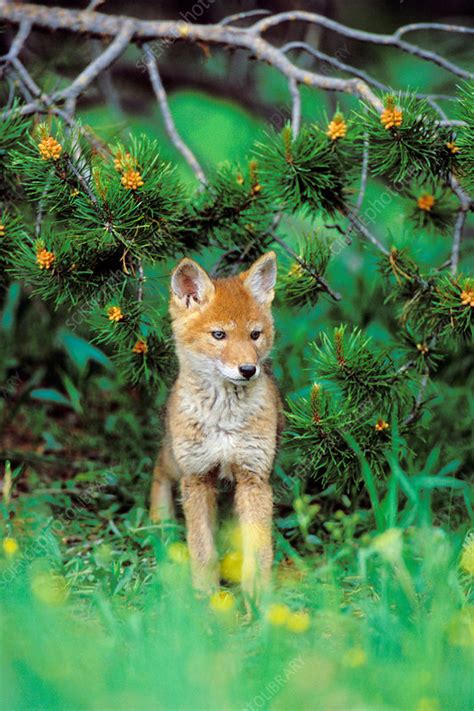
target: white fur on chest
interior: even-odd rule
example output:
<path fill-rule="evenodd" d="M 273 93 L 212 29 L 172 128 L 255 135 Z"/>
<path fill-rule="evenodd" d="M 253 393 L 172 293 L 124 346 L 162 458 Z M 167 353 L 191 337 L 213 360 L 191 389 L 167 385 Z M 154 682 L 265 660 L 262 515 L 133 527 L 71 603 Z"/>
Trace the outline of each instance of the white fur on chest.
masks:
<path fill-rule="evenodd" d="M 187 391 L 182 393 L 180 409 L 195 432 L 195 436 L 191 438 L 180 438 L 175 449 L 175 455 L 184 473 L 205 473 L 216 467 L 220 469 L 220 476 L 231 478 L 231 464 L 238 464 L 252 470 L 268 469 L 272 464 L 275 447 L 276 433 L 271 430 L 265 434 L 252 432 L 249 422 L 268 410 L 267 384 L 263 379 L 259 380 L 246 386 L 234 386 L 230 384 L 210 384 L 196 391 Z"/>

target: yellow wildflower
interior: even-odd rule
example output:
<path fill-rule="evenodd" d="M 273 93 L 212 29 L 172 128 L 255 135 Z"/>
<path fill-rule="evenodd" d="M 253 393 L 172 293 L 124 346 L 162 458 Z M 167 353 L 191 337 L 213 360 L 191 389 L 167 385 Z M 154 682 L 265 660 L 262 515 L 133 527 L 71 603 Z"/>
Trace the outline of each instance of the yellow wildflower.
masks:
<path fill-rule="evenodd" d="M 232 583 L 237 583 L 241 581 L 242 573 L 242 555 L 240 551 L 234 551 L 226 554 L 223 558 L 220 564 L 220 573 L 222 578 Z"/>
<path fill-rule="evenodd" d="M 123 320 L 124 316 L 120 307 L 116 306 L 112 306 L 107 310 L 108 318 L 109 320 L 113 322 L 119 322 L 119 321 Z"/>
<path fill-rule="evenodd" d="M 235 599 L 233 595 L 228 591 L 222 590 L 214 593 L 211 597 L 209 603 L 210 608 L 216 612 L 221 613 L 227 613 L 231 611 L 235 606 Z"/>
<path fill-rule="evenodd" d="M 471 605 L 464 608 L 455 613 L 447 625 L 447 637 L 450 644 L 455 646 L 466 647 L 474 647 L 474 606 Z"/>
<path fill-rule="evenodd" d="M 54 253 L 49 251 L 44 248 L 39 248 L 36 254 L 36 262 L 40 269 L 44 269 L 49 270 L 55 261 L 55 257 Z"/>
<path fill-rule="evenodd" d="M 332 141 L 345 137 L 347 132 L 347 125 L 342 116 L 343 115 L 338 114 L 334 118 L 328 125 L 327 129 L 326 134 Z"/>
<path fill-rule="evenodd" d="M 391 528 L 373 538 L 372 543 L 372 548 L 383 558 L 391 562 L 397 561 L 401 556 L 403 544 L 402 531 L 397 528 Z"/>
<path fill-rule="evenodd" d="M 141 354 L 145 354 L 148 352 L 148 348 L 147 344 L 144 340 L 138 339 L 134 346 L 132 350 L 133 353 Z"/>
<path fill-rule="evenodd" d="M 307 631 L 310 625 L 310 617 L 308 613 L 303 611 L 299 611 L 295 612 L 290 612 L 287 618 L 286 622 L 286 626 L 291 632 L 299 634 Z"/>
<path fill-rule="evenodd" d="M 4 553 L 8 556 L 13 556 L 17 553 L 19 549 L 19 545 L 15 539 L 10 537 L 7 537 L 3 539 L 2 545 Z"/>
<path fill-rule="evenodd" d="M 463 547 L 463 549 L 460 561 L 460 566 L 462 570 L 472 576 L 474 576 L 474 532 L 467 537 Z"/>
<path fill-rule="evenodd" d="M 431 210 L 435 203 L 435 200 L 433 196 L 427 193 L 424 193 L 418 197 L 417 202 L 418 207 L 422 210 L 427 211 L 431 211 Z"/>
<path fill-rule="evenodd" d="M 140 173 L 135 170 L 131 169 L 124 172 L 121 181 L 122 184 L 126 189 L 135 190 L 144 185 L 144 182 Z"/>
<path fill-rule="evenodd" d="M 426 343 L 422 342 L 424 343 L 418 343 L 416 347 L 417 347 L 417 349 L 422 355 L 426 355 L 429 351 L 429 349 Z"/>
<path fill-rule="evenodd" d="M 267 619 L 270 624 L 274 626 L 281 626 L 286 625 L 291 613 L 290 609 L 286 605 L 279 603 L 273 603 L 269 608 L 267 614 Z"/>
<path fill-rule="evenodd" d="M 462 291 L 460 296 L 462 305 L 465 306 L 470 306 L 472 309 L 474 306 L 474 288 L 467 288 Z"/>
<path fill-rule="evenodd" d="M 378 432 L 382 432 L 389 429 L 389 423 L 384 420 L 383 418 L 379 418 L 376 423 L 375 426 L 375 430 Z"/>
<path fill-rule="evenodd" d="M 66 579 L 61 575 L 50 572 L 36 574 L 31 583 L 32 590 L 36 597 L 44 603 L 55 606 L 64 603 L 68 596 L 68 589 Z"/>
<path fill-rule="evenodd" d="M 43 160 L 51 159 L 55 161 L 59 160 L 62 150 L 63 150 L 61 144 L 55 139 L 51 136 L 45 136 L 42 140 L 38 145 L 39 151 Z"/>
<path fill-rule="evenodd" d="M 430 697 L 423 697 L 419 699 L 416 707 L 416 711 L 439 711 L 440 707 L 438 702 L 436 698 Z"/>
<path fill-rule="evenodd" d="M 364 665 L 367 660 L 367 656 L 363 648 L 359 647 L 353 647 L 345 652 L 343 658 L 343 662 L 344 666 L 351 668 L 357 668 Z"/>
<path fill-rule="evenodd" d="M 6 236 L 5 235 L 5 226 L 2 224 L 0 224 L 0 237 Z"/>
<path fill-rule="evenodd" d="M 187 562 L 189 558 L 189 554 L 188 549 L 185 543 L 181 542 L 172 542 L 168 547 L 167 552 L 169 559 L 176 563 L 183 564 Z"/>

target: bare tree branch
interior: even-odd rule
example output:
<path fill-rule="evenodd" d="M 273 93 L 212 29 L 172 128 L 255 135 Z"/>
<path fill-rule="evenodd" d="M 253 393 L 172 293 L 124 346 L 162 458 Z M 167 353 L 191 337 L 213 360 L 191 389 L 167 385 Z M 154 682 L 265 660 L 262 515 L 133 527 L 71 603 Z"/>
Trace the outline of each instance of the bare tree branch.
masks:
<path fill-rule="evenodd" d="M 395 47 L 405 52 L 431 62 L 462 78 L 469 79 L 474 77 L 474 73 L 465 70 L 434 52 L 429 51 L 405 41 L 401 38 L 400 30 L 390 35 L 374 33 L 353 29 L 319 14 L 303 11 L 291 11 L 273 15 L 257 22 L 250 29 L 255 33 L 260 34 L 275 26 L 284 22 L 292 22 L 297 20 L 318 25 L 352 39 L 374 44 Z M 432 29 L 442 29 L 447 31 L 465 33 L 472 33 L 472 29 L 467 27 L 451 25 L 443 25 L 439 27 L 432 25 Z M 400 29 L 403 33 L 409 31 L 410 25 Z"/>
<path fill-rule="evenodd" d="M 254 10 L 246 11 L 233 14 L 221 20 L 218 24 L 222 26 L 231 25 L 240 20 L 259 15 L 266 15 L 271 14 L 271 10 L 261 9 L 256 9 Z"/>
<path fill-rule="evenodd" d="M 183 156 L 203 186 L 207 183 L 205 175 L 199 163 L 194 154 L 182 139 L 177 130 L 170 109 L 166 93 L 162 83 L 157 64 L 152 48 L 147 42 L 143 45 L 145 60 L 150 78 L 151 83 L 162 113 L 167 132 L 172 142 Z"/>
<path fill-rule="evenodd" d="M 353 65 L 347 64 L 332 56 L 313 47 L 307 43 L 302 41 L 291 41 L 281 47 L 281 51 L 286 54 L 288 52 L 296 49 L 303 50 L 315 58 L 320 60 L 337 68 L 344 72 L 360 78 L 369 85 L 384 92 L 389 93 L 393 91 L 393 88 L 374 78 L 367 72 Z M 453 101 L 457 97 L 441 94 L 428 94 L 402 91 L 399 93 L 403 96 L 412 95 L 419 99 L 437 99 L 449 101 Z M 463 121 L 450 120 L 446 116 L 446 120 L 438 122 L 442 125 L 464 125 Z"/>
<path fill-rule="evenodd" d="M 301 69 L 288 60 L 280 50 L 260 37 L 253 27 L 245 29 L 219 25 L 204 25 L 163 21 L 145 21 L 93 12 L 61 9 L 25 4 L 18 5 L 9 3 L 0 7 L 0 19 L 17 24 L 28 18 L 33 25 L 49 29 L 62 29 L 80 33 L 88 33 L 93 36 L 107 36 L 117 38 L 124 30 L 124 23 L 131 32 L 131 40 L 137 42 L 158 39 L 171 39 L 175 41 L 178 32 L 180 38 L 188 41 L 236 47 L 246 49 L 261 61 L 266 62 L 282 73 L 287 79 L 325 90 L 343 92 L 355 95 L 371 104 L 379 111 L 383 110 L 382 102 L 378 98 L 364 82 L 358 79 L 345 79 L 333 78 Z M 93 71 L 94 62 L 85 71 Z M 82 78 L 89 83 L 88 76 Z M 79 77 L 74 84 L 76 90 Z"/>
<path fill-rule="evenodd" d="M 409 32 L 424 30 L 435 30 L 452 32 L 457 33 L 461 33 L 474 34 L 474 28 L 472 28 L 450 24 L 438 23 L 412 23 L 398 28 L 394 34 L 395 37 L 400 37 Z"/>
<path fill-rule="evenodd" d="M 118 58 L 126 49 L 133 35 L 133 22 L 129 21 L 125 21 L 116 37 L 106 49 L 85 68 L 66 90 L 57 93 L 51 98 L 54 102 L 62 99 L 69 100 L 74 100 L 84 92 L 90 84 Z"/>
<path fill-rule="evenodd" d="M 349 209 L 344 209 L 343 213 L 349 220 L 351 226 L 369 241 L 381 252 L 386 256 L 389 256 L 390 253 L 388 249 L 372 234 L 355 213 L 355 212 Z"/>
<path fill-rule="evenodd" d="M 467 217 L 467 210 L 461 207 L 458 212 L 454 229 L 452 246 L 450 264 L 451 273 L 453 276 L 456 274 L 459 262 L 460 248 L 464 225 Z"/>
<path fill-rule="evenodd" d="M 289 88 L 292 99 L 292 131 L 293 139 L 297 137 L 299 131 L 301 120 L 301 98 L 297 82 L 293 79 L 289 79 Z"/>
<path fill-rule="evenodd" d="M 11 45 L 9 52 L 4 56 L 0 58 L 0 62 L 4 65 L 6 65 L 14 59 L 18 57 L 32 29 L 32 23 L 28 20 L 24 20 L 20 25 L 17 33 Z M 0 75 L 4 72 L 4 66 L 0 70 Z"/>

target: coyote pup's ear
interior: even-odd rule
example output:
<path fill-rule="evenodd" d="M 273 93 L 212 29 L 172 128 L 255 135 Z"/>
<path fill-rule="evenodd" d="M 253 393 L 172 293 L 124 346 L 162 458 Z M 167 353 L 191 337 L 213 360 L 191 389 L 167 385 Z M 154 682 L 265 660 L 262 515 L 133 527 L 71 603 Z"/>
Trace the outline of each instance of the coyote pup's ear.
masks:
<path fill-rule="evenodd" d="M 274 289 L 276 281 L 277 271 L 276 254 L 272 251 L 263 255 L 245 272 L 241 275 L 244 285 L 252 294 L 257 301 L 264 304 L 270 304 L 274 297 Z"/>
<path fill-rule="evenodd" d="M 213 296 L 215 289 L 211 280 L 205 271 L 195 262 L 188 258 L 182 259 L 174 270 L 171 277 L 171 290 L 174 301 L 179 305 L 186 308 L 191 308 L 196 305 L 201 305 L 207 302 Z"/>

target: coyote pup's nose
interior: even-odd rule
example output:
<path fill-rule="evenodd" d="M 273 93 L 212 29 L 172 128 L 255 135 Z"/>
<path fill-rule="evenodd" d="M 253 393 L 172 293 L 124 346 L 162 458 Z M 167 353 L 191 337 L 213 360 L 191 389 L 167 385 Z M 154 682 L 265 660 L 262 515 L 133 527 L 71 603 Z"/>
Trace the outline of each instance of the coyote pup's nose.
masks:
<path fill-rule="evenodd" d="M 244 378 L 249 379 L 256 373 L 256 368 L 254 365 L 244 364 L 240 366 L 239 367 L 239 371 Z"/>

